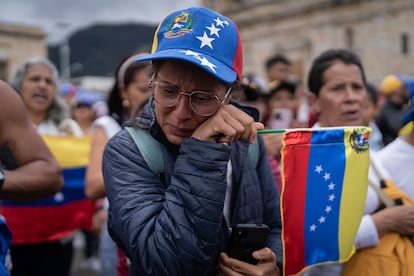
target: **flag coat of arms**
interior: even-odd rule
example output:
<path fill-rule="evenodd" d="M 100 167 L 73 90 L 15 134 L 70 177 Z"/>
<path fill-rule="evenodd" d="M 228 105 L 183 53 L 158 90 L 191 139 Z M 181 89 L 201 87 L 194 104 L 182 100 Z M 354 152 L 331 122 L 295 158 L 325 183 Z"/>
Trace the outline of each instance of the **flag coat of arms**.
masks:
<path fill-rule="evenodd" d="M 86 167 L 89 162 L 91 139 L 87 137 L 83 138 L 60 136 L 50 136 L 44 135 L 42 137 L 61 166 L 64 180 L 64 187 L 55 195 L 41 200 L 29 202 L 21 202 L 3 201 L 3 205 L 2 212 L 12 232 L 12 244 L 20 244 L 50 242 L 59 240 L 71 234 L 79 228 L 90 229 L 94 210 L 94 202 L 86 199 L 84 192 L 84 182 Z"/>
<path fill-rule="evenodd" d="M 354 241 L 364 210 L 368 182 L 369 152 L 368 140 L 371 128 L 359 127 L 337 128 L 301 129 L 289 131 L 284 134 L 282 153 L 282 191 L 281 195 L 282 233 L 284 252 L 284 275 L 295 275 L 314 265 L 331 262 L 345 262 L 355 252 Z"/>

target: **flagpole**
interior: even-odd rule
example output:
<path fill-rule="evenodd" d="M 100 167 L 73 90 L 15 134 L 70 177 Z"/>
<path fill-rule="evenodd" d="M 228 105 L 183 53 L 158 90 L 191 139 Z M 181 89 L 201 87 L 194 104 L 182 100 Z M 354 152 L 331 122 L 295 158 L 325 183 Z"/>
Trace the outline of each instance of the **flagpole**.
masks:
<path fill-rule="evenodd" d="M 280 133 L 284 133 L 287 131 L 284 129 L 262 129 L 264 130 L 259 130 L 258 129 L 257 134 L 269 134 Z"/>

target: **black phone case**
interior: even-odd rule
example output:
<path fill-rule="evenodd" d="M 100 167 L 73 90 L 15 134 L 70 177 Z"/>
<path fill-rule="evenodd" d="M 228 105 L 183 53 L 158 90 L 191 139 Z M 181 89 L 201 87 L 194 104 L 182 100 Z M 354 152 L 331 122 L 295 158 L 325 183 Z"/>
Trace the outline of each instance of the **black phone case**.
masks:
<path fill-rule="evenodd" d="M 229 246 L 227 253 L 229 257 L 253 264 L 257 264 L 257 260 L 252 257 L 252 253 L 257 250 L 265 247 L 268 234 L 269 230 L 268 226 L 263 224 L 239 224 L 234 227 L 231 234 Z"/>

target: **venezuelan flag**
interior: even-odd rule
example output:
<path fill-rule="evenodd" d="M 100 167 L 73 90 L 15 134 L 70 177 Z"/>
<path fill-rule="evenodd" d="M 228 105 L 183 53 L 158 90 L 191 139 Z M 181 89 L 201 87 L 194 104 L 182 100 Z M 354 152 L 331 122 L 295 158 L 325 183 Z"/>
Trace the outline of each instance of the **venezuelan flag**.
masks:
<path fill-rule="evenodd" d="M 87 137 L 83 138 L 60 136 L 41 136 L 63 169 L 64 185 L 61 191 L 51 197 L 36 201 L 22 203 L 18 202 L 4 201 L 2 211 L 12 232 L 12 244 L 21 244 L 47 242 L 57 241 L 71 234 L 79 228 L 90 229 L 94 210 L 94 203 L 86 198 L 84 192 L 84 182 L 86 167 L 89 162 L 91 139 Z"/>
<path fill-rule="evenodd" d="M 345 262 L 354 252 L 354 241 L 363 213 L 365 202 L 368 180 L 369 156 L 368 138 L 371 129 L 363 127 L 353 128 L 352 127 L 338 128 L 301 129 L 286 132 L 283 139 L 282 158 L 282 191 L 281 195 L 282 233 L 284 252 L 284 275 L 293 275 L 303 271 L 308 267 L 325 262 Z"/>

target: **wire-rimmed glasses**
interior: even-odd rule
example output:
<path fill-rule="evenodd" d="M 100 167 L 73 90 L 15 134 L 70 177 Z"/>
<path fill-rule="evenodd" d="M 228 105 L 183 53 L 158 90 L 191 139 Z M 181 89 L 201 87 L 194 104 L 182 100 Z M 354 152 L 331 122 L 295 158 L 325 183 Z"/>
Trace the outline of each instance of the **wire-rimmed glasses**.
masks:
<path fill-rule="evenodd" d="M 178 87 L 172 84 L 165 81 L 159 80 L 155 81 L 151 80 L 149 84 L 150 87 L 154 87 L 154 98 L 157 103 L 165 107 L 172 107 L 177 105 L 180 95 L 187 96 L 189 99 L 189 104 L 192 110 L 197 114 L 204 116 L 208 116 L 212 115 L 217 111 L 221 104 L 225 102 L 233 87 L 229 87 L 226 93 L 222 99 L 221 99 L 216 95 L 212 92 L 202 91 L 194 90 L 196 91 L 188 92 L 180 91 Z"/>

